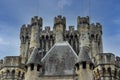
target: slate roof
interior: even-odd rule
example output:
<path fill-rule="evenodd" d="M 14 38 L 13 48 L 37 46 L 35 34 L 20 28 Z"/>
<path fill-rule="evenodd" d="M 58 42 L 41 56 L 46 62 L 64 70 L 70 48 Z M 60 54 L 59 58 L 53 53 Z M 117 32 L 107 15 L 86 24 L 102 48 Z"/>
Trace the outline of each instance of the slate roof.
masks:
<path fill-rule="evenodd" d="M 61 54 L 66 54 L 66 52 L 72 51 L 72 52 L 76 57 L 77 59 L 78 57 L 76 53 L 67 41 L 62 41 L 64 42 L 58 42 L 54 44 L 54 45 L 46 54 L 42 59 L 41 61 L 44 62 L 44 61 L 50 54 L 55 53 L 59 53 L 59 57 Z"/>
<path fill-rule="evenodd" d="M 39 52 L 37 48 L 35 47 L 32 52 L 32 53 L 29 58 L 27 62 L 27 66 L 29 64 L 37 64 L 41 65 L 42 64 L 41 61 L 41 57 L 39 53 L 37 52 Z"/>
<path fill-rule="evenodd" d="M 45 69 L 45 75 L 70 75 L 74 74 L 73 72 L 73 68 L 75 64 L 76 60 L 77 62 L 78 57 L 74 50 L 73 49 L 67 41 L 62 41 L 64 42 L 58 42 L 54 44 L 54 45 L 47 53 L 42 59 L 41 62 L 44 63 Z"/>

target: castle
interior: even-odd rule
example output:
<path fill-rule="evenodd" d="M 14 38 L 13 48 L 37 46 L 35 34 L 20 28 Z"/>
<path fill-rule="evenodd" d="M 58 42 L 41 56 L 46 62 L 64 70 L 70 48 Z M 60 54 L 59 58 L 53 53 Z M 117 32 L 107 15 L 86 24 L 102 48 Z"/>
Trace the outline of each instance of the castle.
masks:
<path fill-rule="evenodd" d="M 113 55 L 115 54 L 109 53 L 103 53 L 102 33 L 102 25 L 99 23 L 93 24 L 95 23 L 90 23 L 89 17 L 82 17 L 78 16 L 77 21 L 77 29 L 74 29 L 74 26 L 69 26 L 69 30 L 66 29 L 66 18 L 60 15 L 54 18 L 54 23 L 52 31 L 49 26 L 46 26 L 44 30 L 43 29 L 43 19 L 40 17 L 36 16 L 31 19 L 31 23 L 28 25 L 22 25 L 20 32 L 20 42 L 21 40 L 20 47 L 20 56 L 7 56 L 2 60 L 0 60 L 0 80 L 120 80 L 120 57 Z"/>

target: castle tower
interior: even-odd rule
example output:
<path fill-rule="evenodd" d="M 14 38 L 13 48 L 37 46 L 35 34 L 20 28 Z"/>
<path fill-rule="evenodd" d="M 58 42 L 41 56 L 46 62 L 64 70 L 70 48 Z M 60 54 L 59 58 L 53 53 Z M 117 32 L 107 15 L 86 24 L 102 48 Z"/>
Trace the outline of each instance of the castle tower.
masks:
<path fill-rule="evenodd" d="M 21 42 L 20 47 L 20 56 L 22 60 L 21 59 L 22 64 L 25 64 L 28 56 L 28 52 L 30 41 L 31 29 L 31 25 L 25 26 L 27 25 L 22 25 L 20 33 L 20 38 Z"/>
<path fill-rule="evenodd" d="M 91 25 L 90 22 L 88 15 L 87 17 L 82 17 L 78 16 L 77 23 L 77 29 L 80 35 L 79 41 L 79 45 L 82 46 L 83 46 L 84 43 L 84 46 L 88 46 L 90 49 L 89 53 L 88 54 L 90 58 L 94 60 L 95 56 L 99 53 L 103 53 L 102 38 L 102 27 L 100 23 L 96 23 L 96 25 L 92 23 Z"/>
<path fill-rule="evenodd" d="M 66 18 L 61 16 L 60 14 L 59 16 L 54 18 L 54 25 L 53 29 L 55 36 L 55 42 L 60 42 L 64 40 L 63 34 L 64 34 L 66 27 Z"/>
<path fill-rule="evenodd" d="M 102 54 L 98 54 L 96 57 L 96 64 L 98 65 L 95 66 L 94 73 L 95 80 L 119 80 L 120 78 L 120 68 L 119 70 L 120 64 L 120 57 L 116 57 L 115 59 L 115 55 L 111 53 L 106 53 Z"/>
<path fill-rule="evenodd" d="M 80 35 L 79 41 L 80 45 L 79 43 L 80 47 L 83 46 L 88 46 L 89 48 L 90 44 L 89 33 L 89 17 L 88 16 L 86 17 L 82 17 L 78 16 L 77 22 L 78 26 L 77 29 Z"/>
<path fill-rule="evenodd" d="M 103 53 L 103 49 L 102 40 L 102 27 L 100 23 L 96 23 L 96 25 L 92 23 L 90 26 L 90 32 L 89 37 L 90 35 L 91 48 L 91 52 L 93 57 L 95 57 L 97 54 L 102 53 Z"/>
<path fill-rule="evenodd" d="M 31 27 L 32 25 L 31 31 L 31 35 L 30 44 L 30 48 L 34 48 L 35 47 L 39 48 L 40 47 L 39 36 L 40 35 L 40 31 L 42 31 L 42 20 L 41 16 L 38 20 L 38 16 L 35 16 L 35 17 L 31 19 Z"/>
<path fill-rule="evenodd" d="M 41 56 L 39 53 L 38 49 L 35 47 L 34 47 L 33 51 L 28 60 L 26 65 L 26 69 L 27 71 L 25 75 L 25 80 L 39 80 L 40 73 L 41 75 L 42 73 L 42 69 Z"/>
<path fill-rule="evenodd" d="M 3 59 L 5 60 L 0 61 L 2 64 L 0 67 L 0 80 L 24 80 L 25 69 L 24 68 L 21 64 L 20 60 L 21 60 L 19 56 L 8 56 Z"/>
<path fill-rule="evenodd" d="M 89 47 L 85 46 L 81 47 L 81 49 L 79 55 L 78 61 L 75 65 L 75 71 L 77 75 L 77 80 L 93 80 L 93 74 L 92 69 L 93 71 L 94 66 L 88 54 L 89 52 Z"/>

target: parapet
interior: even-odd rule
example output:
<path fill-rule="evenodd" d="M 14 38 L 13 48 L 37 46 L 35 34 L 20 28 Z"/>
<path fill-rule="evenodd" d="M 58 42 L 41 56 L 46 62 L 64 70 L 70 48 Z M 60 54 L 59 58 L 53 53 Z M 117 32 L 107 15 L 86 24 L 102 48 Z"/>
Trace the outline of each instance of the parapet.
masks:
<path fill-rule="evenodd" d="M 19 66 L 20 64 L 20 57 L 18 56 L 9 56 L 5 57 L 3 62 L 4 66 Z"/>
<path fill-rule="evenodd" d="M 93 32 L 102 32 L 102 25 L 99 23 L 95 23 L 97 24 L 92 23 L 91 25 L 90 23 L 90 31 Z"/>
<path fill-rule="evenodd" d="M 77 21 L 78 26 L 80 24 L 89 24 L 90 23 L 89 16 L 83 17 L 78 16 Z"/>
<path fill-rule="evenodd" d="M 115 65 L 116 61 L 116 58 L 114 54 L 110 53 L 99 53 L 101 54 L 97 54 L 96 57 L 96 61 L 97 65 L 102 64 L 104 64 Z M 118 60 L 119 62 L 119 59 Z"/>
<path fill-rule="evenodd" d="M 43 20 L 41 17 L 39 19 L 38 16 L 34 16 L 31 20 L 31 25 L 34 25 L 39 24 L 37 25 L 42 26 Z"/>
<path fill-rule="evenodd" d="M 62 15 L 58 15 L 58 16 L 54 18 L 54 25 L 61 24 L 63 24 L 65 27 L 66 23 L 66 18 L 61 16 Z"/>

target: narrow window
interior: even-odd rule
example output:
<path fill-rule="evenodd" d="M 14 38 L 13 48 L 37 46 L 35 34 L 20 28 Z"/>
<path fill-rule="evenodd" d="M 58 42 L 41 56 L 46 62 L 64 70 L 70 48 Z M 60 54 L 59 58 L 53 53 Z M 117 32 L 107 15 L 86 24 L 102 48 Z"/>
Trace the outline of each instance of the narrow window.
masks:
<path fill-rule="evenodd" d="M 86 62 L 83 62 L 83 69 L 86 69 Z"/>
<path fill-rule="evenodd" d="M 40 71 L 40 65 L 37 65 L 37 71 Z"/>
<path fill-rule="evenodd" d="M 31 71 L 34 70 L 34 64 L 31 64 Z"/>
<path fill-rule="evenodd" d="M 19 70 L 18 75 L 19 78 L 21 74 L 21 73 Z"/>

